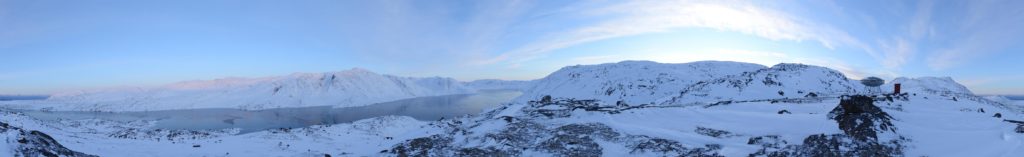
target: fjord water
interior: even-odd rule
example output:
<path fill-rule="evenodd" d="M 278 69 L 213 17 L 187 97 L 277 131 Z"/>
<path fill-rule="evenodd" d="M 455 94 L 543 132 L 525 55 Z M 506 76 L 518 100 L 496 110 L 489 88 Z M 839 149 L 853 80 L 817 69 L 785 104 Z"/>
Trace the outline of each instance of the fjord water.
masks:
<path fill-rule="evenodd" d="M 422 97 L 406 99 L 357 107 L 335 108 L 328 106 L 272 109 L 251 111 L 235 109 L 198 109 L 116 113 L 102 112 L 60 111 L 43 111 L 25 110 L 19 111 L 29 116 L 42 120 L 70 120 L 99 119 L 119 121 L 132 121 L 139 120 L 156 121 L 155 128 L 164 129 L 187 129 L 191 130 L 240 128 L 242 133 L 279 128 L 295 128 L 313 125 L 347 123 L 362 119 L 391 115 L 408 116 L 420 120 L 428 121 L 479 113 L 486 109 L 505 103 L 523 93 L 515 90 L 483 90 L 478 93 L 440 96 Z"/>

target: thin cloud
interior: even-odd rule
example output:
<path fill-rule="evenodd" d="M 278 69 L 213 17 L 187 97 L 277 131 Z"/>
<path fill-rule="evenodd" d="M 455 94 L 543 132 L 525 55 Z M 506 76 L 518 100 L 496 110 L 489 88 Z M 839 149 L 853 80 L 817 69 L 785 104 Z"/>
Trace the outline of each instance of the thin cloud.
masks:
<path fill-rule="evenodd" d="M 528 61 L 555 50 L 589 42 L 613 38 L 649 33 L 670 31 L 679 28 L 709 28 L 726 31 L 732 31 L 750 34 L 773 40 L 791 40 L 796 41 L 811 40 L 820 42 L 824 47 L 848 46 L 859 48 L 870 49 L 870 47 L 844 32 L 826 25 L 815 24 L 781 12 L 767 8 L 762 8 L 746 2 L 704 1 L 638 1 L 630 3 L 620 4 L 601 9 L 593 15 L 617 15 L 616 18 L 592 26 L 580 28 L 570 32 L 551 35 L 556 38 L 550 38 L 526 45 L 491 58 L 477 62 L 479 64 L 491 64 L 504 62 L 510 64 Z"/>
<path fill-rule="evenodd" d="M 911 42 L 904 38 L 897 37 L 893 37 L 893 40 L 881 41 L 878 43 L 878 47 L 884 52 L 880 54 L 876 53 L 871 53 L 871 56 L 881 61 L 882 65 L 888 68 L 892 69 L 897 68 L 905 64 L 911 58 L 915 51 L 915 46 Z"/>
<path fill-rule="evenodd" d="M 913 57 L 917 50 L 917 44 L 921 42 L 923 37 L 934 34 L 931 20 L 933 4 L 929 1 L 923 1 L 917 5 L 916 10 L 910 20 L 906 27 L 907 33 L 902 36 L 893 36 L 886 40 L 879 40 L 876 47 L 882 51 L 866 51 L 870 56 L 881 62 L 883 66 L 889 69 L 897 69 L 904 65 Z"/>

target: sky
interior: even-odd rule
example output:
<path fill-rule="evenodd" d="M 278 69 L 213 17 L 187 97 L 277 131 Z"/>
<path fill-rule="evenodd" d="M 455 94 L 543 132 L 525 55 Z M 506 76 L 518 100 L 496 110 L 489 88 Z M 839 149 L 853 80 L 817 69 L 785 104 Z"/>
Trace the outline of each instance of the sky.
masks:
<path fill-rule="evenodd" d="M 144 0 L 0 0 L 0 94 L 46 94 L 94 88 L 156 85 L 189 80 L 204 80 L 228 77 L 260 77 L 286 75 L 297 72 L 334 72 L 358 67 L 379 73 L 403 76 L 444 76 L 461 80 L 492 79 L 525 80 L 541 78 L 563 66 L 617 62 L 624 60 L 648 60 L 666 63 L 681 63 L 705 60 L 742 61 L 770 66 L 779 63 L 801 63 L 834 68 L 855 79 L 874 75 L 889 80 L 898 77 L 949 76 L 979 94 L 1024 94 L 1024 71 L 1020 62 L 1024 57 L 1024 7 L 1024 0 L 921 1 L 861 0 L 695 1 L 539 0 L 461 1 L 375 0 L 371 1 L 341 0 L 268 1 L 260 0 L 184 0 L 166 1 Z"/>

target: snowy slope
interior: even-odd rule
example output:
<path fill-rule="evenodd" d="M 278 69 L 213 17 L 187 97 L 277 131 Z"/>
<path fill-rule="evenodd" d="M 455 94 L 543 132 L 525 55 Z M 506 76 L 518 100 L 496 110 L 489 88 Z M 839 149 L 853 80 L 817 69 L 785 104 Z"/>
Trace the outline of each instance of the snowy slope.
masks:
<path fill-rule="evenodd" d="M 80 157 L 88 157 L 93 155 L 83 153 L 68 149 L 47 134 L 38 131 L 30 130 L 26 130 L 0 121 L 0 136 L 2 136 L 4 140 L 0 142 L 0 154 L 14 156 L 57 156 Z"/>
<path fill-rule="evenodd" d="M 1016 104 L 1016 101 L 1010 99 L 1006 97 L 1002 96 L 992 95 L 994 96 L 985 96 L 986 99 L 1001 103 L 1010 104 Z"/>
<path fill-rule="evenodd" d="M 950 77 L 931 77 L 909 78 L 901 77 L 893 80 L 889 82 L 891 87 L 891 84 L 900 83 L 902 89 L 914 91 L 928 92 L 932 93 L 955 94 L 959 94 L 974 95 L 971 91 L 964 86 L 957 83 Z M 885 89 L 891 89 L 890 87 Z"/>
<path fill-rule="evenodd" d="M 633 71 L 607 72 L 606 67 L 631 66 L 636 63 L 625 62 L 573 69 L 576 73 L 559 71 L 542 80 L 518 101 L 477 117 L 468 118 L 449 132 L 413 139 L 393 147 L 386 152 L 395 155 L 479 155 L 488 154 L 532 156 L 667 156 L 918 156 L 1011 156 L 1024 153 L 1024 123 L 1020 108 L 1009 108 L 974 95 L 951 79 L 919 78 L 903 78 L 893 82 L 906 83 L 905 93 L 897 95 L 843 96 L 861 94 L 864 87 L 833 70 L 821 67 L 793 64 L 785 64 L 708 79 L 677 90 L 683 97 L 667 96 L 677 100 L 745 100 L 706 106 L 675 105 L 678 102 L 642 104 L 616 102 L 632 100 L 636 102 L 666 100 L 656 93 L 636 96 L 629 94 L 617 96 L 591 92 L 609 86 L 599 78 L 632 76 Z M 566 76 L 577 79 L 564 79 L 560 82 L 550 81 Z M 806 96 L 812 92 L 817 96 Z"/>
<path fill-rule="evenodd" d="M 827 96 L 834 96 L 857 93 L 865 88 L 857 81 L 848 79 L 842 73 L 828 68 L 808 65 L 783 63 L 771 67 L 710 80 L 700 81 L 681 90 L 678 95 L 661 103 L 676 104 L 682 104 L 704 102 L 704 103 L 724 101 L 751 100 Z"/>
<path fill-rule="evenodd" d="M 862 95 L 859 84 L 827 68 L 793 64 L 782 64 L 771 67 L 721 62 L 697 62 L 708 67 L 688 68 L 689 64 L 664 64 L 649 62 L 623 62 L 618 63 L 565 68 L 541 80 L 518 100 L 478 115 L 426 122 L 406 117 L 380 117 L 344 124 L 279 129 L 236 135 L 237 130 L 209 130 L 191 131 L 150 129 L 151 121 L 119 122 L 99 120 L 69 120 L 54 122 L 40 121 L 18 113 L 3 112 L 0 121 L 18 127 L 44 132 L 71 150 L 103 156 L 449 156 L 1019 156 L 1024 150 L 1024 110 L 974 95 L 952 79 L 920 78 L 903 78 L 892 81 L 904 83 L 904 94 Z M 688 101 L 713 101 L 735 100 L 713 105 L 679 105 Z M 735 72 L 715 71 L 717 65 Z M 634 88 L 640 85 L 657 85 L 657 88 Z M 665 71 L 642 71 L 644 67 L 661 69 Z M 812 97 L 805 96 L 811 92 L 822 93 Z M 714 71 L 700 74 L 699 69 Z M 603 93 L 614 88 L 610 95 Z M 694 79 L 686 81 L 671 78 Z"/>
<path fill-rule="evenodd" d="M 362 69 L 353 69 L 345 71 L 329 73 L 298 73 L 286 76 L 258 78 L 231 78 L 206 81 L 191 81 L 150 88 L 109 89 L 56 94 L 48 99 L 40 101 L 16 101 L 10 103 L 23 104 L 19 107 L 42 108 L 57 110 L 100 111 L 143 111 L 202 108 L 218 108 L 261 109 L 289 107 L 324 106 L 349 107 L 416 97 L 471 93 L 476 90 L 464 86 L 454 79 L 437 77 L 427 78 L 402 77 L 378 74 Z"/>
<path fill-rule="evenodd" d="M 678 94 L 680 90 L 699 81 L 739 74 L 764 68 L 762 65 L 747 63 L 716 61 L 707 61 L 676 64 L 668 64 L 645 61 L 622 61 L 624 62 L 593 65 L 581 65 L 565 67 L 535 82 L 533 87 L 527 90 L 524 95 L 516 101 L 523 102 L 530 100 L 536 100 L 546 95 L 558 98 L 583 98 L 596 99 L 600 101 L 614 103 L 620 100 L 632 104 L 650 103 L 654 100 L 664 97 Z"/>
<path fill-rule="evenodd" d="M 0 122 L 9 124 L 13 127 L 28 128 L 47 133 L 68 149 L 94 155 L 118 157 L 147 156 L 323 156 L 327 154 L 338 156 L 357 154 L 375 154 L 385 147 L 399 143 L 403 140 L 427 135 L 431 133 L 441 132 L 440 125 L 419 121 L 409 117 L 386 116 L 362 120 L 347 124 L 327 125 L 320 125 L 303 128 L 287 128 L 237 135 L 237 130 L 171 130 L 149 129 L 152 124 L 146 121 L 125 122 L 100 120 L 76 120 L 55 122 L 39 121 L 18 113 L 0 112 L 3 117 Z M 8 146 L 19 147 L 16 142 Z M 5 157 L 8 152 L 0 155 Z"/>

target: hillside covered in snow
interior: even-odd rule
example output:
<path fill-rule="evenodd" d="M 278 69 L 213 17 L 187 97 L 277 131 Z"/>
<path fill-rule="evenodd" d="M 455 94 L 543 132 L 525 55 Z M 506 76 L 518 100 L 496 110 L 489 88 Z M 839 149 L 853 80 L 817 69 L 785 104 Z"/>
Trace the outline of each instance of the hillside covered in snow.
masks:
<path fill-rule="evenodd" d="M 707 61 L 678 64 L 669 64 L 646 61 L 625 61 L 617 63 L 610 63 L 594 65 L 580 65 L 565 67 L 541 79 L 535 81 L 533 87 L 528 89 L 518 101 L 523 102 L 530 100 L 536 100 L 544 96 L 595 99 L 607 103 L 614 103 L 618 101 L 637 104 L 642 103 L 649 103 L 654 100 L 679 94 L 680 90 L 701 81 L 730 76 L 765 68 L 761 65 L 749 63 L 713 61 Z"/>
<path fill-rule="evenodd" d="M 117 156 L 1018 156 L 1024 153 L 1024 108 L 977 96 L 950 78 L 928 77 L 895 79 L 881 86 L 882 92 L 868 92 L 863 85 L 839 72 L 825 67 L 797 64 L 780 64 L 769 67 L 746 63 L 709 61 L 678 64 L 669 64 L 641 61 L 565 67 L 540 80 L 533 81 L 523 95 L 509 103 L 476 115 L 425 121 L 399 116 L 378 117 L 349 123 L 277 129 L 241 134 L 236 130 L 177 130 L 153 129 L 151 121 L 66 120 L 62 121 L 42 121 L 18 112 L 4 112 L 0 121 L 22 130 L 37 130 L 60 143 L 60 147 L 46 148 L 58 151 L 66 149 L 82 155 Z M 8 139 L 8 148 L 21 148 L 34 146 Z M 429 89 L 449 88 L 471 90 L 478 87 L 439 85 Z M 892 93 L 893 82 L 903 84 L 901 93 Z M 18 131 L 7 133 L 15 139 L 25 137 Z M 8 149 L 15 153 L 23 153 L 24 149 Z M 329 75 L 310 78 L 317 81 Z"/>
<path fill-rule="evenodd" d="M 451 78 L 435 77 L 426 78 L 404 77 L 378 74 L 367 70 L 357 68 L 340 72 L 322 73 L 298 73 L 286 76 L 255 78 L 230 78 L 211 80 L 181 82 L 157 87 L 123 88 L 80 91 L 55 94 L 47 99 L 41 100 L 0 102 L 4 106 L 13 108 L 40 109 L 60 111 L 144 111 L 213 108 L 230 108 L 250 110 L 281 108 L 319 106 L 352 107 L 416 97 L 474 93 L 479 89 L 517 89 L 527 85 L 528 81 L 514 81 L 488 80 L 468 82 L 460 82 Z"/>

